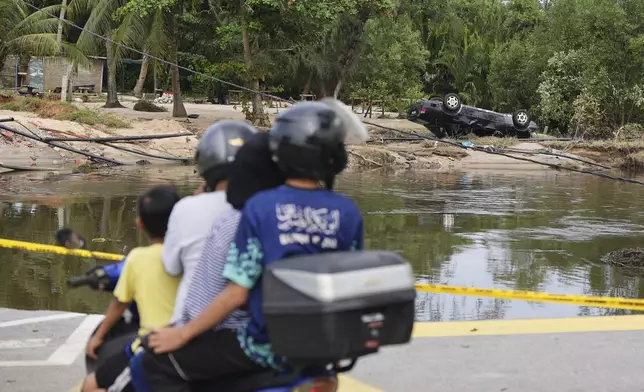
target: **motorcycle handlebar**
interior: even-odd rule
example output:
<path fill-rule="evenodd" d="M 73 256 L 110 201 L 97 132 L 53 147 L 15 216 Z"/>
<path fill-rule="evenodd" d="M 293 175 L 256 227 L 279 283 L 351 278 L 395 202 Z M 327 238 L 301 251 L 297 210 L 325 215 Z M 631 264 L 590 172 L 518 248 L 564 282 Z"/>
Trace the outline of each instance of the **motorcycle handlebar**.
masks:
<path fill-rule="evenodd" d="M 70 287 L 74 288 L 92 284 L 94 282 L 95 278 L 85 275 L 86 276 L 81 276 L 73 277 L 69 278 L 67 282 Z"/>

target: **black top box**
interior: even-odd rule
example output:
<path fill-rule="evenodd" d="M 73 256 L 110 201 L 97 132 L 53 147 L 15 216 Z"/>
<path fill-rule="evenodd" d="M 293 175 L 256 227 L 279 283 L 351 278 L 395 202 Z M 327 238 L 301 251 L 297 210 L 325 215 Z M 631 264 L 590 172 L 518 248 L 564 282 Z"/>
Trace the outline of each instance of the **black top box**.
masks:
<path fill-rule="evenodd" d="M 352 252 L 333 252 L 294 257 L 270 264 L 263 275 L 263 311 L 270 339 L 276 354 L 287 357 L 290 362 L 329 363 L 344 359 L 354 359 L 377 351 L 382 346 L 406 343 L 410 341 L 414 322 L 415 282 L 411 265 L 396 253 L 379 251 L 356 251 Z"/>

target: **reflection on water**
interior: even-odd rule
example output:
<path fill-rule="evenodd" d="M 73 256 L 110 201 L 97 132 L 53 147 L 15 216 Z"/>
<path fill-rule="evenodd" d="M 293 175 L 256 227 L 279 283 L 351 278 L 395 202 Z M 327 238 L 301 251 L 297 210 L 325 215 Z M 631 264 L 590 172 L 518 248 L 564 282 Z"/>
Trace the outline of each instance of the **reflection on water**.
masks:
<path fill-rule="evenodd" d="M 553 172 L 497 175 L 479 172 L 455 174 L 420 173 L 388 174 L 373 172 L 346 174 L 338 184 L 339 189 L 353 197 L 365 212 L 366 248 L 399 251 L 414 265 L 419 282 L 594 295 L 644 297 L 642 280 L 599 263 L 601 254 L 620 248 L 638 246 L 644 237 L 644 187 L 586 176 L 566 175 Z M 124 172 L 115 177 L 84 175 L 9 185 L 17 192 L 2 192 L 0 237 L 48 243 L 52 243 L 54 230 L 69 225 L 97 242 L 91 242 L 95 250 L 122 253 L 146 240 L 135 228 L 136 195 L 152 185 L 170 180 L 187 195 L 199 184 L 190 168 L 166 172 L 150 171 Z M 67 277 L 83 273 L 94 261 L 14 250 L 0 249 L 0 306 L 30 309 L 56 309 L 86 312 L 103 312 L 107 297 L 83 289 L 69 290 L 65 284 Z M 495 299 L 418 293 L 417 313 L 418 320 L 446 320 L 551 317 L 621 314 L 629 311 Z"/>

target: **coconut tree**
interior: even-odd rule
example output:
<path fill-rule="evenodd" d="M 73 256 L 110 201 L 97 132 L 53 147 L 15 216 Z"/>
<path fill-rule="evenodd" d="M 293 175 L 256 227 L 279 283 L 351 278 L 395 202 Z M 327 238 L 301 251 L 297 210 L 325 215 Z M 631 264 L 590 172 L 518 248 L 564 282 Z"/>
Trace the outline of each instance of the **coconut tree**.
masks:
<path fill-rule="evenodd" d="M 125 6 L 118 11 L 123 20 L 117 36 L 125 42 L 140 42 L 142 37 L 146 37 L 143 47 L 149 49 L 151 54 L 158 53 L 160 57 L 174 64 L 178 65 L 179 25 L 179 20 L 184 13 L 185 9 L 190 9 L 191 3 L 180 0 L 129 0 Z M 179 67 L 175 65 L 171 67 L 171 74 L 173 98 L 173 104 L 172 117 L 187 117 L 187 113 L 183 103 L 179 79 Z M 145 34 L 146 30 L 148 35 L 140 35 L 140 33 Z"/>
<path fill-rule="evenodd" d="M 121 58 L 119 55 L 122 53 L 114 42 L 114 33 L 118 25 L 114 17 L 117 10 L 125 4 L 125 0 L 73 0 L 70 8 L 74 16 L 90 14 L 77 42 L 77 47 L 87 53 L 101 54 L 105 48 L 108 75 L 107 92 L 107 98 L 104 108 L 123 108 L 118 99 L 117 90 L 116 72 Z M 98 37 L 94 34 L 108 38 L 108 40 Z"/>
<path fill-rule="evenodd" d="M 147 54 L 143 56 L 138 80 L 133 92 L 136 97 L 140 98 L 150 64 L 159 72 L 161 65 L 158 61 L 154 61 L 150 56 L 163 59 L 170 58 L 172 54 L 172 48 L 166 43 L 174 41 L 170 36 L 171 25 L 166 11 L 157 8 L 150 13 L 122 12 L 118 14 L 121 16 L 119 27 L 114 31 L 114 38 L 126 46 L 137 48 Z M 178 101 L 183 106 L 181 100 Z"/>
<path fill-rule="evenodd" d="M 57 34 L 59 19 L 54 16 L 62 9 L 61 4 L 44 7 L 40 12 L 29 6 L 25 0 L 0 0 L 0 64 L 4 64 L 8 55 L 44 57 L 65 55 L 74 65 L 87 65 L 88 61 L 84 54 L 75 46 L 63 40 L 57 40 Z"/>

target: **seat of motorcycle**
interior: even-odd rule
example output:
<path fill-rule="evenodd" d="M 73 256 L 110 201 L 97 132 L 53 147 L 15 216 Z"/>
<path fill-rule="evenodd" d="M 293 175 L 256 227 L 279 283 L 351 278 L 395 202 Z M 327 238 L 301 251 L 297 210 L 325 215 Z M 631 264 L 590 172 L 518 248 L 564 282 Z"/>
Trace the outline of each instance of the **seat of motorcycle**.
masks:
<path fill-rule="evenodd" d="M 215 380 L 191 382 L 191 392 L 211 392 L 215 391 L 230 392 L 252 392 L 261 389 L 290 385 L 295 382 L 298 377 L 296 373 L 286 374 L 278 374 L 271 369 L 262 370 L 244 373 L 238 373 Z"/>

